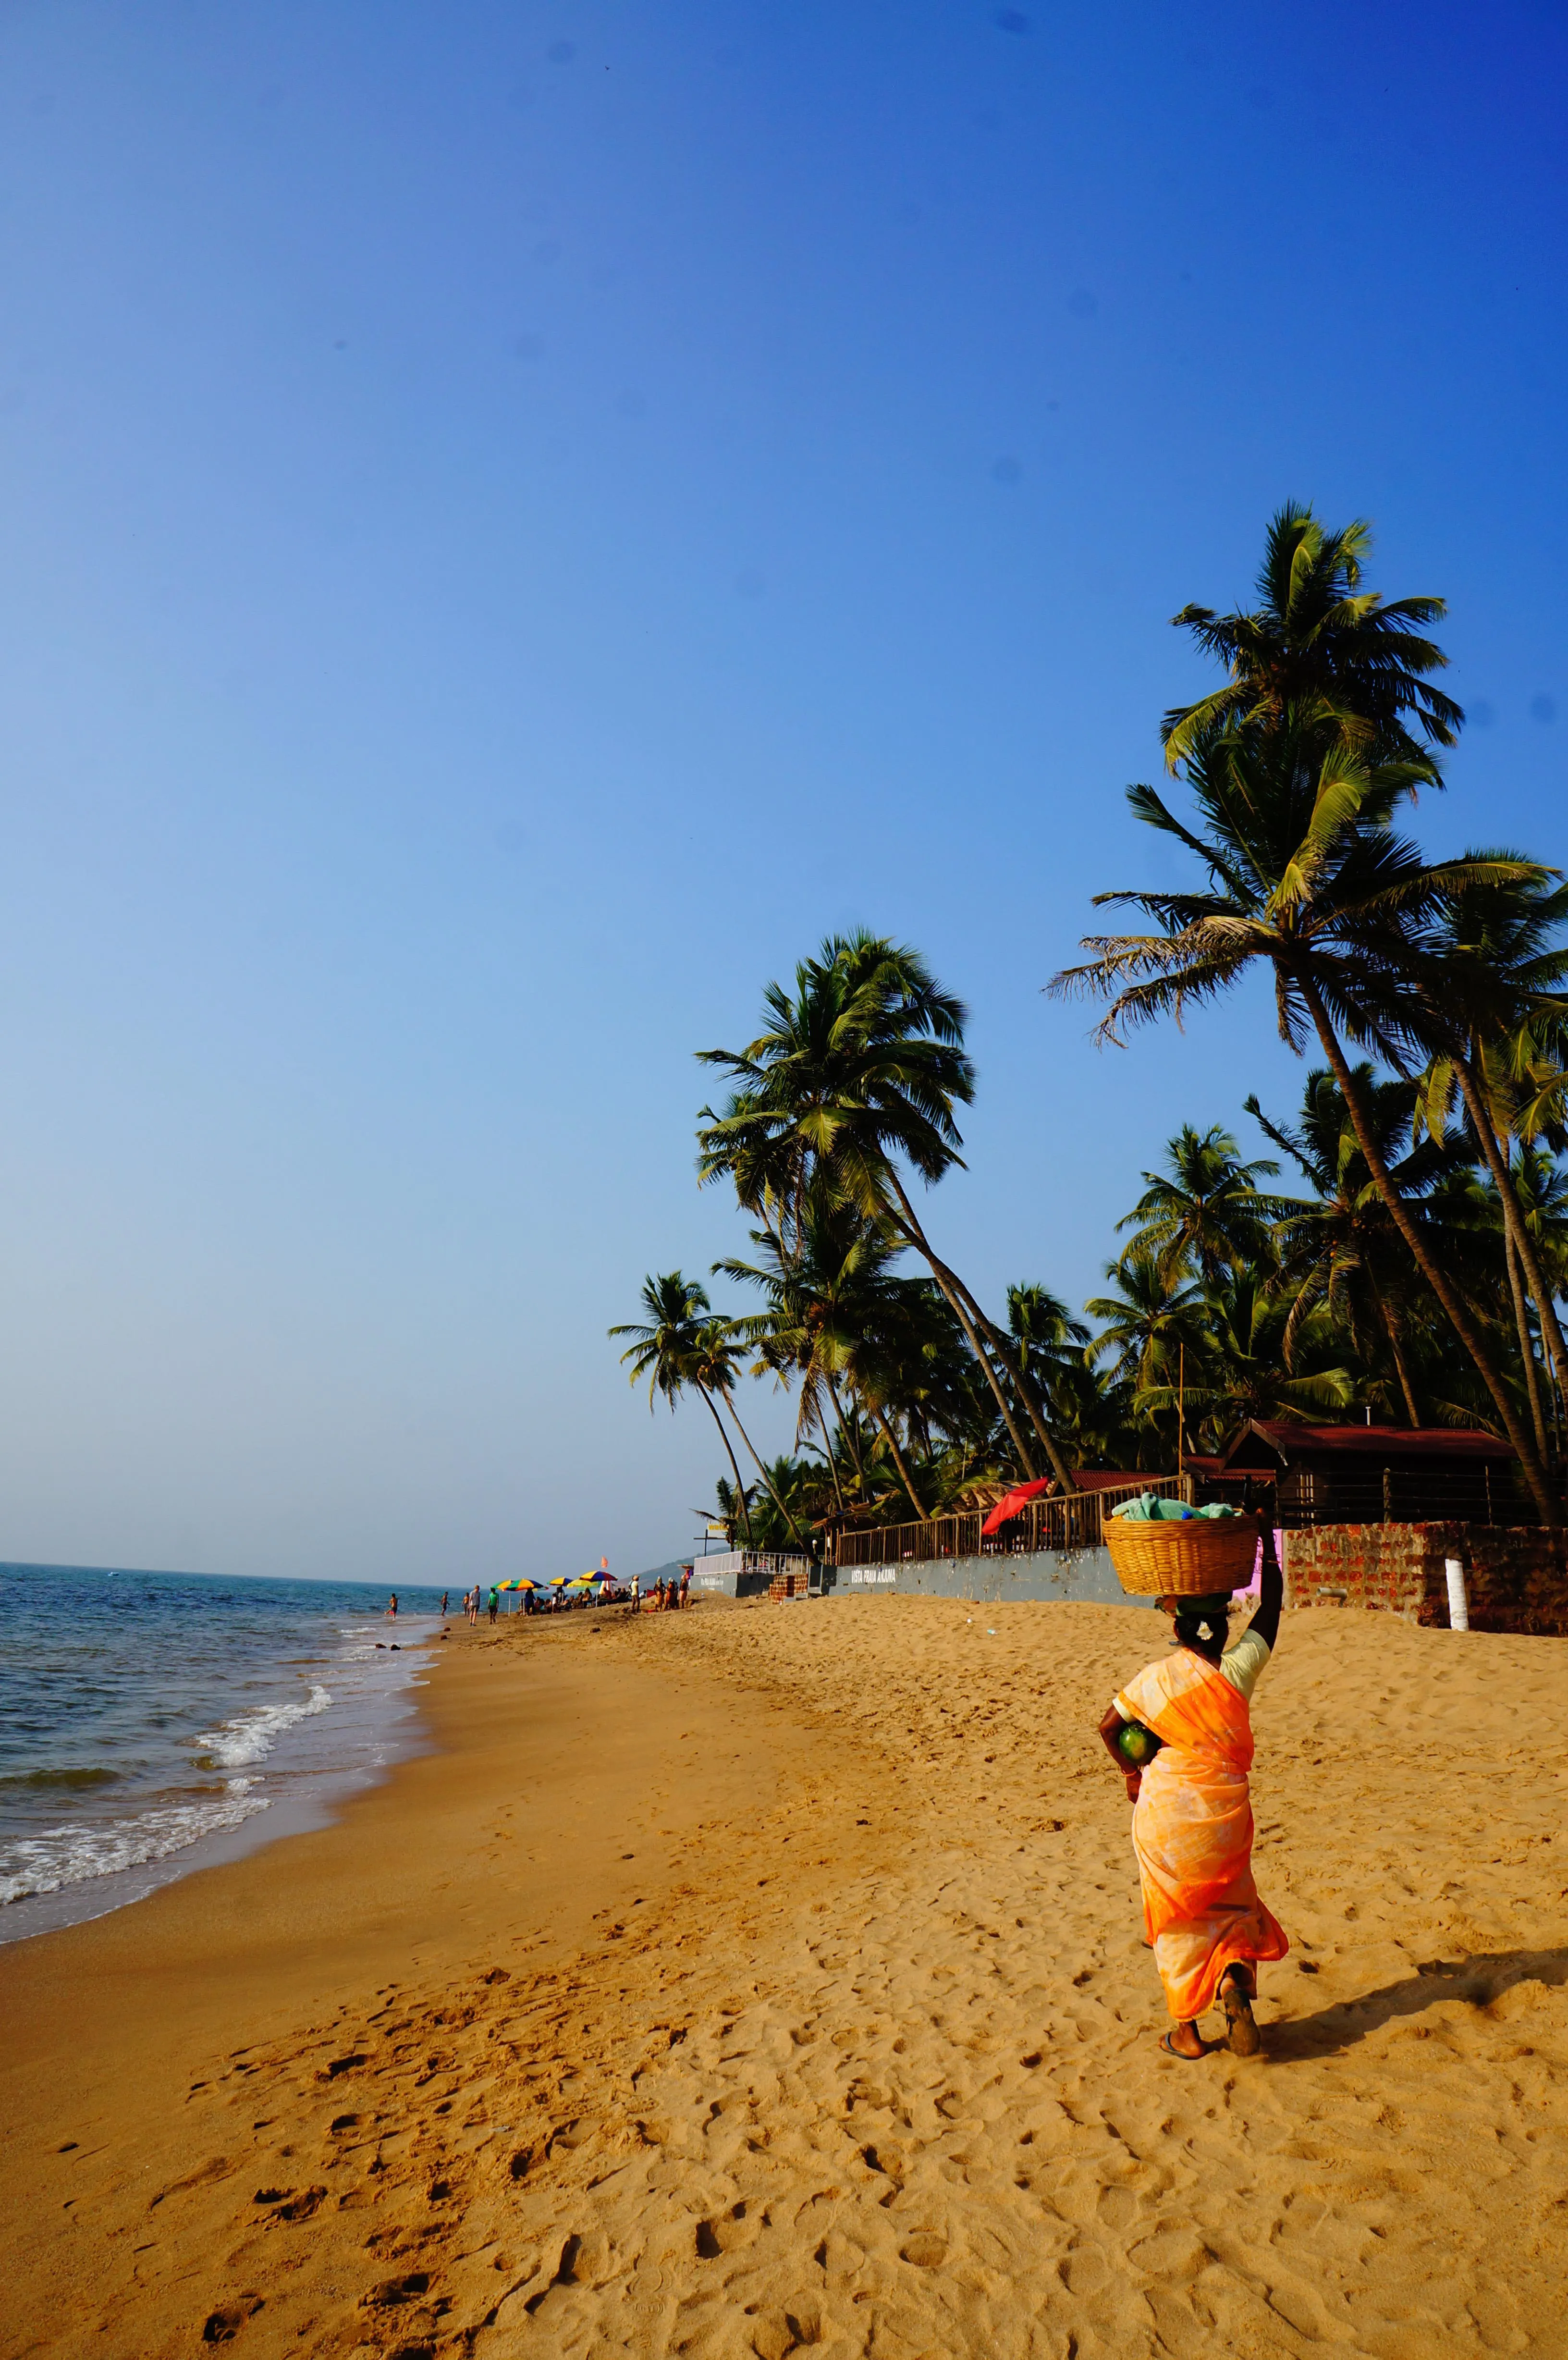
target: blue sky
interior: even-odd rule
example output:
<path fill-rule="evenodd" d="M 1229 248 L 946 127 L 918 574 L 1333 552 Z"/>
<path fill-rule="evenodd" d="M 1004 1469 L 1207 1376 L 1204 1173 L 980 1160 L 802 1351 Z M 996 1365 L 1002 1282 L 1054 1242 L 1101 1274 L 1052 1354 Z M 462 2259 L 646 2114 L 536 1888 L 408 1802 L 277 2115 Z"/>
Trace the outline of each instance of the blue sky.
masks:
<path fill-rule="evenodd" d="M 604 1338 L 649 1268 L 702 1270 L 740 1239 L 734 1211 L 693 1185 L 694 1049 L 749 1036 L 762 984 L 832 929 L 860 921 L 918 943 L 970 1005 L 981 1085 L 962 1174 L 929 1207 L 933 1235 L 982 1295 L 1036 1277 L 1081 1300 L 1167 1133 L 1298 1095 L 1262 994 L 1110 1056 L 1039 989 L 1083 931 L 1094 890 L 1172 873 L 1120 792 L 1158 768 L 1157 717 L 1207 677 L 1167 621 L 1181 603 L 1245 598 L 1268 513 L 1290 495 L 1377 523 L 1378 586 L 1449 597 L 1450 685 L 1475 719 L 1419 828 L 1433 850 L 1501 838 L 1562 856 L 1564 21 L 1549 8 L 722 5 L 98 5 L 14 0 L 0 17 L 1 841 L 0 1556 L 408 1579 L 655 1561 L 686 1542 L 717 1466 L 701 1411 L 649 1419 Z M 789 1405 L 755 1388 L 755 1429 L 782 1443 Z"/>

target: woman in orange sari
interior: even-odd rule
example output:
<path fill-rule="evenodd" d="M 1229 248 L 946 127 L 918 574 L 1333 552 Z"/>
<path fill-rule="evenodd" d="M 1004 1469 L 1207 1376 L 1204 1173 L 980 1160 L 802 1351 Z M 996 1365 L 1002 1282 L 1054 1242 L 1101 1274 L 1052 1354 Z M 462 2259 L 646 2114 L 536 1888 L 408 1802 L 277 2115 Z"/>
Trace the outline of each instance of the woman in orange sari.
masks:
<path fill-rule="evenodd" d="M 1289 1948 L 1285 1933 L 1257 1895 L 1251 1870 L 1253 1827 L 1247 1776 L 1254 1753 L 1247 1702 L 1278 1638 L 1283 1584 L 1269 1535 L 1265 1533 L 1259 1609 L 1236 1645 L 1225 1650 L 1227 1598 L 1162 1598 L 1158 1606 L 1176 1617 L 1171 1655 L 1140 1673 L 1116 1698 L 1099 1727 L 1134 1801 L 1133 1841 L 1140 1874 L 1146 1928 L 1174 2024 L 1160 2044 L 1171 2056 L 1196 2060 L 1207 2052 L 1196 2021 L 1219 1997 L 1225 2011 L 1229 2049 L 1238 2056 L 1256 2056 L 1262 2044 L 1252 2013 L 1257 1962 L 1280 1960 Z M 1116 1743 L 1126 1723 L 1137 1721 L 1155 1733 L 1161 1748 L 1142 1769 L 1129 1768 Z"/>

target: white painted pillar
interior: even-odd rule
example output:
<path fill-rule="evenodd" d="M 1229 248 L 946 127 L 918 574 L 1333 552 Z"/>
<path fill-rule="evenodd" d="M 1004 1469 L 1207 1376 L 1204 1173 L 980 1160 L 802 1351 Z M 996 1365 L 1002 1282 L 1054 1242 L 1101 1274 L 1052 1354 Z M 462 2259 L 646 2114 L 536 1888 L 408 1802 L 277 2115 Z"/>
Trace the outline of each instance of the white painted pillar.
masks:
<path fill-rule="evenodd" d="M 1460 1559 L 1449 1557 L 1445 1561 L 1451 1630 L 1468 1632 L 1467 1598 L 1464 1567 Z"/>

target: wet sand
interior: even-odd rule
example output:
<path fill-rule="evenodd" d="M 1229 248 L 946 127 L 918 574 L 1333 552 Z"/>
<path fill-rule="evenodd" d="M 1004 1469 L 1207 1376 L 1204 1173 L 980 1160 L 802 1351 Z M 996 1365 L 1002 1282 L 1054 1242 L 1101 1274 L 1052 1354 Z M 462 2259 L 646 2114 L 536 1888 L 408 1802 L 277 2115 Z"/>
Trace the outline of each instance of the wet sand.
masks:
<path fill-rule="evenodd" d="M 459 1629 L 425 1691 L 440 1747 L 349 1807 L 339 1825 L 200 1874 L 112 1918 L 1 1951 L 3 2352 L 149 2360 L 231 2343 L 238 2355 L 1060 2355 L 1568 2353 L 1568 1772 L 1561 1748 L 1568 1642 L 1454 1634 L 1330 1609 L 1292 1614 L 1254 1704 L 1258 1882 L 1295 1946 L 1263 1979 L 1264 2059 L 1179 2064 L 1157 2051 L 1164 2008 L 1140 1932 L 1125 1799 L 1093 1732 L 1109 1693 L 1147 1658 L 1158 1626 L 1135 1609 L 872 1600 Z"/>

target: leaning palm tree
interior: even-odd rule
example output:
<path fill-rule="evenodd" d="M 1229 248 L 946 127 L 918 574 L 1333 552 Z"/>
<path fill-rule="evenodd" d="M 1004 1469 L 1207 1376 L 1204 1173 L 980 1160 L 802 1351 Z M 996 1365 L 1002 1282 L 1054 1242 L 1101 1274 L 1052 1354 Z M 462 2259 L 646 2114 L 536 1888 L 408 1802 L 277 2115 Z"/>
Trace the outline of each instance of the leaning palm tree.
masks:
<path fill-rule="evenodd" d="M 1270 1160 L 1243 1163 L 1236 1139 L 1216 1124 L 1201 1135 L 1190 1123 L 1167 1143 L 1167 1171 L 1141 1174 L 1147 1188 L 1133 1211 L 1117 1223 L 1118 1230 L 1134 1229 L 1127 1249 L 1130 1254 L 1155 1257 L 1168 1279 L 1192 1266 L 1205 1284 L 1216 1284 L 1225 1270 L 1240 1270 L 1269 1257 L 1269 1224 L 1279 1216 L 1279 1203 L 1258 1189 L 1258 1180 L 1279 1171 Z"/>
<path fill-rule="evenodd" d="M 748 1544 L 751 1536 L 746 1496 L 729 1437 L 718 1411 L 708 1378 L 712 1367 L 704 1346 L 705 1326 L 712 1305 L 704 1288 L 678 1271 L 645 1277 L 640 1294 L 645 1320 L 614 1326 L 607 1332 L 612 1339 L 629 1336 L 633 1340 L 620 1359 L 631 1364 L 629 1380 L 634 1385 L 648 1378 L 650 1412 L 658 1396 L 665 1399 L 671 1411 L 688 1386 L 699 1394 L 713 1417 L 733 1470 L 735 1498 Z"/>
<path fill-rule="evenodd" d="M 1255 610 L 1223 615 L 1192 604 L 1171 619 L 1230 671 L 1225 685 L 1191 705 L 1169 712 L 1162 727 L 1168 767 L 1173 771 L 1218 730 L 1276 724 L 1287 710 L 1322 699 L 1363 742 L 1373 759 L 1404 761 L 1424 781 L 1442 784 L 1433 747 L 1452 748 L 1465 717 L 1458 705 L 1431 685 L 1425 675 L 1445 667 L 1448 659 L 1421 631 L 1447 613 L 1443 599 L 1419 596 L 1390 603 L 1362 588 L 1362 568 L 1371 546 L 1370 528 L 1363 519 L 1328 532 L 1309 508 L 1288 502 L 1269 522 Z M 1407 715 L 1414 719 L 1419 737 L 1407 727 Z"/>
<path fill-rule="evenodd" d="M 1178 820 L 1150 786 L 1133 787 L 1128 797 L 1137 816 L 1186 846 L 1205 874 L 1194 890 L 1113 891 L 1095 901 L 1135 908 L 1154 921 L 1157 932 L 1087 938 L 1088 963 L 1059 974 L 1050 988 L 1058 994 L 1088 993 L 1112 1002 L 1097 1031 L 1102 1041 L 1119 1042 L 1129 1028 L 1207 1004 L 1257 967 L 1271 975 L 1279 1034 L 1297 1053 L 1314 1032 L 1342 1090 L 1369 1172 L 1404 1240 L 1491 1395 L 1545 1524 L 1559 1525 L 1563 1511 L 1487 1338 L 1392 1178 L 1341 1034 L 1401 1070 L 1419 1056 L 1408 983 L 1419 931 L 1458 891 L 1543 873 L 1510 857 L 1482 857 L 1430 865 L 1391 828 L 1393 815 L 1420 776 L 1416 765 L 1368 762 L 1340 729 L 1337 716 L 1319 699 L 1266 728 L 1236 727 L 1205 738 L 1186 760 L 1186 777 L 1197 808 L 1195 827 Z"/>
<path fill-rule="evenodd" d="M 990 1386 L 1022 1469 L 1032 1477 L 1038 1467 L 996 1364 L 1010 1377 L 1026 1416 L 1059 1480 L 1070 1488 L 1073 1479 L 1010 1341 L 931 1244 L 909 1196 L 915 1177 L 930 1187 L 962 1162 L 954 1109 L 974 1098 L 974 1069 L 962 1046 L 966 1010 L 939 986 L 917 952 L 862 932 L 824 941 L 818 956 L 797 967 L 793 992 L 775 981 L 765 991 L 766 1028 L 745 1050 L 700 1052 L 701 1061 L 724 1070 L 735 1087 L 722 1110 L 702 1109 L 699 1181 L 730 1178 L 741 1204 L 776 1234 L 782 1254 L 795 1251 L 811 1199 L 851 1205 L 920 1253 L 957 1318 Z"/>

